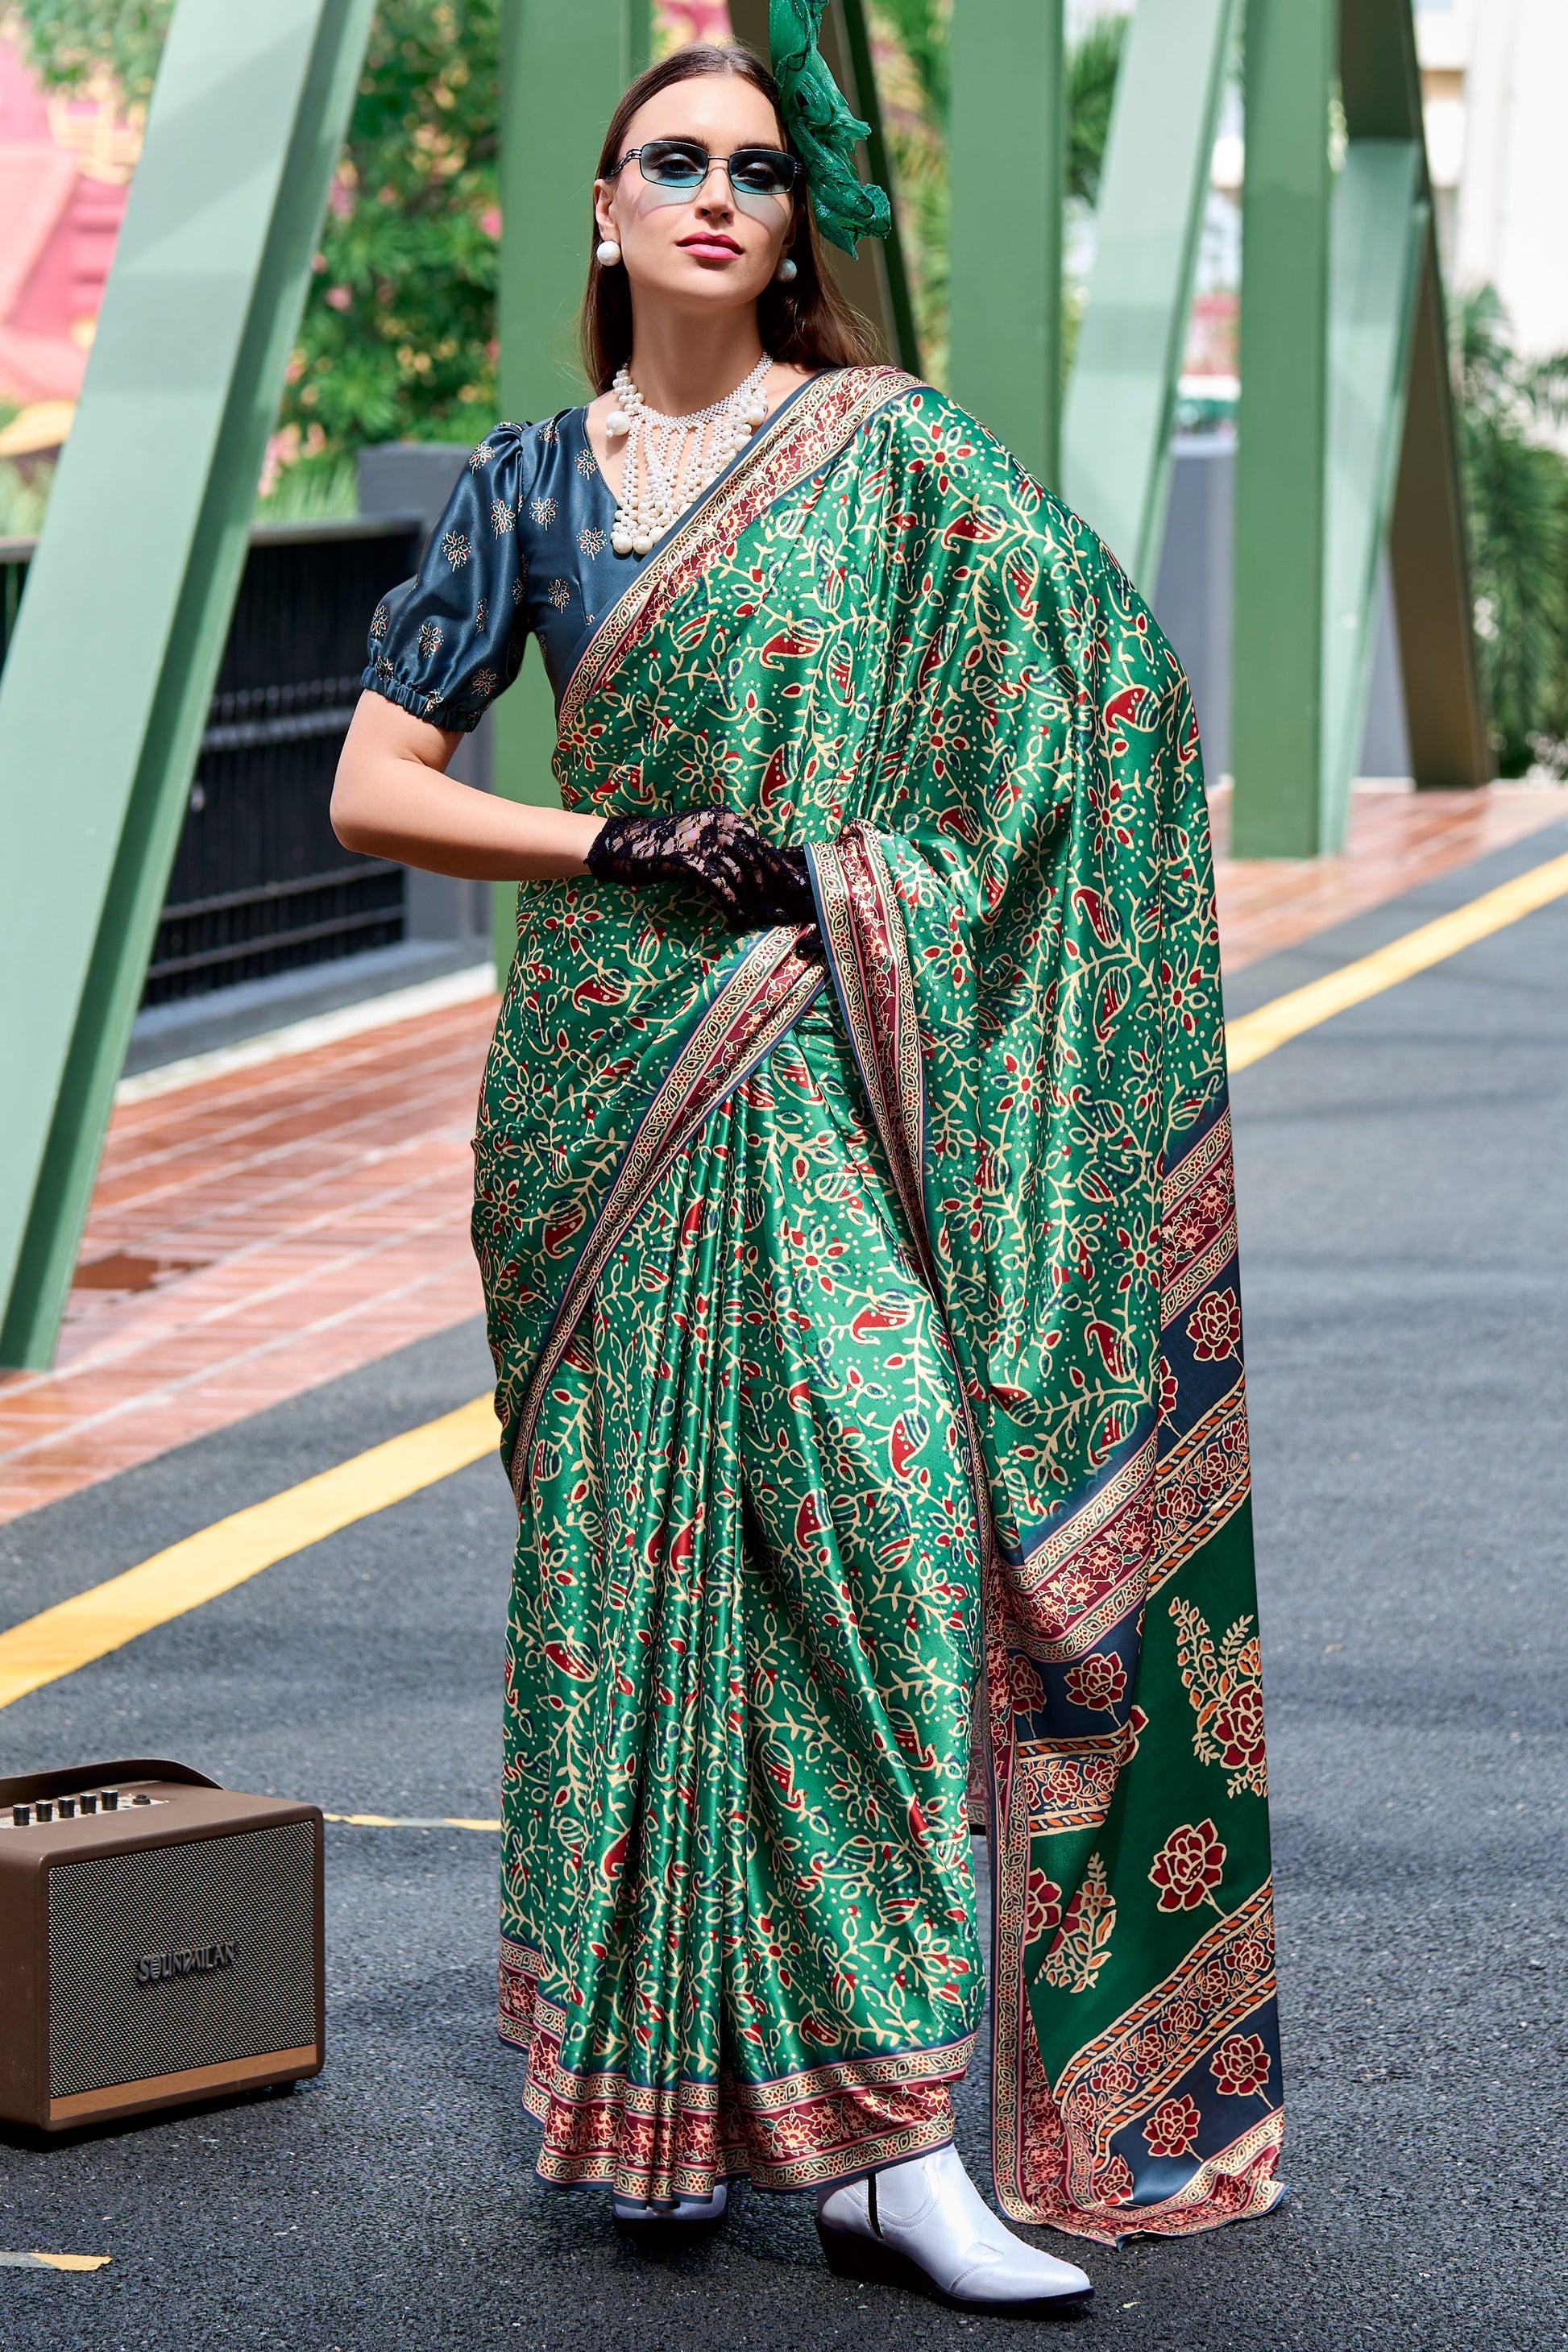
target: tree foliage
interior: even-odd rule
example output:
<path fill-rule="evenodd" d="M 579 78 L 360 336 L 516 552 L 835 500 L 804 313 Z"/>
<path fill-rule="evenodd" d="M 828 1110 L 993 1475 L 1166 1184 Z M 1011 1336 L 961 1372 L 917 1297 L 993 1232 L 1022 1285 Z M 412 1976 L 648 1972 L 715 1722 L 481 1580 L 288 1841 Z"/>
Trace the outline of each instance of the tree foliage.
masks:
<path fill-rule="evenodd" d="M 1091 207 L 1097 203 L 1115 90 L 1127 31 L 1127 19 L 1118 14 L 1098 17 L 1068 49 L 1067 82 L 1068 146 L 1067 191 Z"/>
<path fill-rule="evenodd" d="M 174 0 L 18 0 L 17 12 L 27 38 L 32 59 L 48 85 L 68 90 L 79 89 L 105 74 L 115 80 L 129 108 L 143 107 L 151 93 Z"/>
<path fill-rule="evenodd" d="M 1542 437 L 1542 427 L 1568 417 L 1568 354 L 1547 362 L 1527 362 L 1517 354 L 1505 309 L 1488 286 L 1458 299 L 1454 314 L 1459 434 L 1479 667 L 1500 774 L 1518 776 L 1536 762 L 1568 771 L 1568 463 Z"/>
<path fill-rule="evenodd" d="M 493 420 L 500 73 L 499 0 L 384 0 L 375 16 L 344 152 L 335 175 L 297 347 L 289 365 L 277 453 L 330 471 L 346 448 L 395 437 L 476 438 Z M 34 58 L 48 83 L 72 89 L 107 71 L 136 100 L 150 92 L 173 0 L 23 0 L 23 18 Z"/>

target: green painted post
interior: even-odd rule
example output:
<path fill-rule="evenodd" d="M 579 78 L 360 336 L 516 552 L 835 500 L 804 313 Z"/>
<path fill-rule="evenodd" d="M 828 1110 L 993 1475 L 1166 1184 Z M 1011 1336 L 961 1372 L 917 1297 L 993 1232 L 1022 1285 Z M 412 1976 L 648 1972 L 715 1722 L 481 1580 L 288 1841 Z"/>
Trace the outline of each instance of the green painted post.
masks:
<path fill-rule="evenodd" d="M 508 0 L 503 19 L 502 106 L 500 167 L 502 240 L 498 315 L 500 411 L 506 417 L 535 421 L 584 400 L 588 390 L 576 349 L 577 321 L 593 244 L 592 188 L 605 128 L 647 40 L 647 0 Z M 493 789 L 518 802 L 559 805 L 552 762 L 556 737 L 552 698 L 542 661 L 533 649 L 513 688 L 494 709 Z M 497 978 L 504 984 L 517 939 L 515 889 L 497 883 L 491 891 Z"/>
<path fill-rule="evenodd" d="M 1247 163 L 1244 184 L 1240 410 L 1236 488 L 1232 708 L 1233 855 L 1310 856 L 1321 847 L 1322 663 L 1330 194 L 1329 109 L 1335 48 L 1336 0 L 1247 0 L 1245 41 Z"/>
<path fill-rule="evenodd" d="M 1062 0 L 954 0 L 952 28 L 950 139 L 951 221 L 950 380 L 953 395 L 1004 440 L 1027 471 L 1054 488 L 1059 481 L 1062 242 L 1065 133 L 1065 84 Z"/>
<path fill-rule="evenodd" d="M 1063 479 L 1067 499 L 1106 540 L 1145 595 L 1154 593 L 1169 500 L 1172 425 L 1207 196 L 1214 139 L 1235 12 L 1234 0 L 1142 0 L 1131 20 L 1118 80 L 1096 220 L 1096 254 L 1063 420 Z"/>
<path fill-rule="evenodd" d="M 295 334 L 330 179 L 341 147 L 369 28 L 370 0 L 271 0 L 265 10 L 235 9 L 231 0 L 178 0 L 74 427 L 63 457 L 0 687 L 0 1099 L 6 1106 L 0 1149 L 0 1362 L 11 1367 L 47 1364 L 64 1308 L 113 1095 L 142 987 L 244 557 L 257 480 Z"/>

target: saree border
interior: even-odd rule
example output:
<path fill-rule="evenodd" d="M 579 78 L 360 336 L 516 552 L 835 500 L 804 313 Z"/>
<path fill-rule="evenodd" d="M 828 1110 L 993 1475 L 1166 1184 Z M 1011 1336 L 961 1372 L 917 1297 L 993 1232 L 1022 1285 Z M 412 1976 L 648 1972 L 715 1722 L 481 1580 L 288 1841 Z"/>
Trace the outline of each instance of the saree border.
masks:
<path fill-rule="evenodd" d="M 760 2188 L 785 2191 L 815 2188 L 942 2146 L 952 2135 L 952 2084 L 966 2073 L 977 2037 L 973 2032 L 945 2043 L 857 2059 L 837 2059 L 755 2083 L 727 2074 L 658 2085 L 638 2083 L 619 2067 L 571 2073 L 559 2063 L 567 2016 L 541 1989 L 549 1960 L 538 1948 L 502 1935 L 500 2038 L 528 2056 L 522 2105 L 546 2134 L 535 2168 L 552 2185 L 604 2184 L 637 2195 L 707 2194 L 714 2179 L 740 2172 Z"/>
<path fill-rule="evenodd" d="M 517 1429 L 504 1461 L 518 1507 L 521 1508 L 533 1440 L 547 1386 L 569 1344 L 605 1265 L 679 1150 L 791 1029 L 826 985 L 826 971 L 806 929 L 780 928 L 763 932 L 742 955 L 710 1002 L 691 1022 L 661 1080 L 645 1108 L 561 1292 L 523 1391 Z"/>
<path fill-rule="evenodd" d="M 677 596 L 767 508 L 837 456 L 872 415 L 919 383 L 920 380 L 891 365 L 832 370 L 806 383 L 689 511 L 601 620 L 579 656 L 559 701 L 556 725 L 562 737 L 576 723 L 589 697 L 607 683 L 629 646 L 663 617 Z"/>

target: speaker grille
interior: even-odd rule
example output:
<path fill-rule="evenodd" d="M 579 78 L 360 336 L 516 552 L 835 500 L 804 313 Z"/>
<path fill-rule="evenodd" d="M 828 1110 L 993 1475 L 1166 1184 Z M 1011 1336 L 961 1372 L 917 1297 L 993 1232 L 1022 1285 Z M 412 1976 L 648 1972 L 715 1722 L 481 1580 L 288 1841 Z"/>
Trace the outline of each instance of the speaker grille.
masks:
<path fill-rule="evenodd" d="M 49 1871 L 50 2094 L 56 2098 L 314 2042 L 316 2030 L 314 1824 L 309 1821 L 53 1865 Z M 168 1954 L 213 1956 L 214 1948 L 233 1948 L 226 1958 L 141 1980 L 141 1963 Z"/>

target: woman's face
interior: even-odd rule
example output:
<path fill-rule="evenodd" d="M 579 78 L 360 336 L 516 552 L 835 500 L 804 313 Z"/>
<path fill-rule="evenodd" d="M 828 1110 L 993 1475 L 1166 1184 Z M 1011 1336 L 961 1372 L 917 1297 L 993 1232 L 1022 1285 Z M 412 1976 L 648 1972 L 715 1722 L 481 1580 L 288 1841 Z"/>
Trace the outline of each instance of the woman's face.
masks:
<path fill-rule="evenodd" d="M 626 164 L 615 180 L 595 182 L 595 210 L 600 234 L 618 242 L 629 280 L 638 293 L 670 299 L 684 308 L 727 310 L 754 302 L 773 275 L 793 229 L 793 199 L 749 195 L 738 205 L 724 165 L 714 163 L 701 186 L 679 193 L 646 183 L 636 162 Z M 715 158 L 746 146 L 784 147 L 782 130 L 768 100 L 740 77 L 725 73 L 697 76 L 659 91 L 633 116 L 621 146 L 622 154 L 654 138 L 677 137 L 697 141 Z"/>

